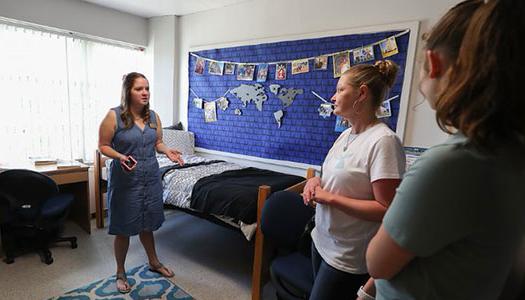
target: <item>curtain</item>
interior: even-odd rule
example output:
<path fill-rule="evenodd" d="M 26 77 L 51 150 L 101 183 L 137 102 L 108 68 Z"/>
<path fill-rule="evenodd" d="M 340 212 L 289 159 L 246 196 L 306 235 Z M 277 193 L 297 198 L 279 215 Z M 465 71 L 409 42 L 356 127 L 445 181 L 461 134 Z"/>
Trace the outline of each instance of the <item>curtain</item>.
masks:
<path fill-rule="evenodd" d="M 148 61 L 144 52 L 140 50 L 80 39 L 8 25 L 0 24 L 0 109 L 2 115 L 0 129 L 0 162 L 24 161 L 30 157 L 46 157 L 67 160 L 80 159 L 91 162 L 98 142 L 98 126 L 109 109 L 119 105 L 122 79 L 124 74 L 134 71 L 140 72 L 148 76 Z"/>

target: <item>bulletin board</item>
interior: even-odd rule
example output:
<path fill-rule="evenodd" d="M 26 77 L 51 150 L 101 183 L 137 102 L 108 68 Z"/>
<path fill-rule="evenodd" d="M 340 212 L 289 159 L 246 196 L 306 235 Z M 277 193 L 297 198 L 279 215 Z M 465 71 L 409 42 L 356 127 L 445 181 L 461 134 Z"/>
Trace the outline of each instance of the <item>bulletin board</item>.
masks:
<path fill-rule="evenodd" d="M 395 83 L 385 99 L 389 99 L 391 117 L 380 118 L 403 139 L 404 130 L 411 84 L 412 72 L 419 24 L 414 22 L 353 30 L 347 30 L 268 40 L 254 41 L 229 45 L 209 46 L 192 48 L 188 56 L 189 89 L 188 94 L 188 130 L 194 132 L 196 147 L 219 152 L 270 160 L 317 166 L 321 165 L 328 151 L 341 132 L 335 131 L 336 115 L 320 116 L 320 105 L 324 103 L 322 99 L 329 101 L 334 93 L 338 78 L 334 78 L 334 54 L 349 52 L 350 67 L 360 63 L 371 63 L 384 58 L 379 43 L 394 37 L 398 53 L 385 58 L 397 63 L 400 67 Z M 373 45 L 374 60 L 362 62 L 363 56 L 353 56 L 353 50 L 362 48 Z M 250 92 L 261 93 L 257 102 L 248 100 L 237 92 L 247 90 L 238 88 L 242 85 L 250 85 Z M 295 91 L 287 102 L 280 97 L 275 85 L 282 89 Z M 255 65 L 253 80 L 246 80 L 244 63 Z M 315 70 L 323 65 L 312 58 L 328 55 L 326 70 Z M 234 74 L 226 74 L 222 63 L 236 63 Z M 267 79 L 257 83 L 257 70 L 267 68 Z M 278 62 L 286 65 L 286 80 L 278 73 Z M 300 70 L 297 60 L 307 59 Z M 277 111 L 282 111 L 282 117 L 276 116 Z M 295 72 L 303 70 L 298 74 L 292 74 L 292 66 Z"/>

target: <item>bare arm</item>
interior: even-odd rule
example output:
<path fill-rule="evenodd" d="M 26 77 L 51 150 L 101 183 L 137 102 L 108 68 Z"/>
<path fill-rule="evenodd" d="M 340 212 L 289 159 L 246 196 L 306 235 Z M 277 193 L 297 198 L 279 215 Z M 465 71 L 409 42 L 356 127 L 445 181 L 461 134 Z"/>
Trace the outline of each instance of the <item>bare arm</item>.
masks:
<path fill-rule="evenodd" d="M 390 279 L 400 272 L 414 257 L 415 255 L 400 246 L 391 238 L 382 225 L 374 237 L 369 244 L 366 254 L 366 260 L 369 273 L 373 278 L 379 279 Z"/>
<path fill-rule="evenodd" d="M 324 190 L 320 186 L 316 187 L 314 200 L 319 203 L 331 205 L 341 210 L 349 215 L 368 221 L 381 222 L 383 217 L 395 194 L 395 190 L 399 185 L 401 181 L 400 179 L 382 179 L 372 182 L 372 187 L 375 200 L 355 199 L 331 193 Z"/>
<path fill-rule="evenodd" d="M 127 159 L 126 155 L 120 153 L 113 149 L 111 145 L 116 129 L 117 125 L 116 113 L 111 109 L 106 115 L 100 125 L 99 130 L 99 137 L 98 148 L 101 153 L 106 156 L 115 159 L 122 161 Z"/>

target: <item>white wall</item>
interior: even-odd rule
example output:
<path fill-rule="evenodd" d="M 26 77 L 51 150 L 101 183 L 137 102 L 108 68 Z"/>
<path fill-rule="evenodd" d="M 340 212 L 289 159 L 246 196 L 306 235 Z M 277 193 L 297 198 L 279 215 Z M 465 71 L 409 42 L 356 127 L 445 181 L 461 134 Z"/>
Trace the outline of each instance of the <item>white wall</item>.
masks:
<path fill-rule="evenodd" d="M 188 52 L 190 48 L 205 45 L 232 43 L 250 40 L 282 37 L 319 32 L 417 20 L 421 21 L 420 33 L 424 32 L 452 5 L 459 0 L 401 0 L 391 1 L 371 0 L 367 1 L 353 0 L 257 0 L 181 17 L 171 16 L 153 18 L 149 20 L 77 0 L 1 0 L 0 5 L 0 16 L 110 39 L 138 45 L 148 46 L 153 63 L 152 77 L 152 106 L 159 114 L 165 126 L 180 120 L 187 126 Z M 444 140 L 445 136 L 437 127 L 433 112 L 426 103 L 414 108 L 417 103 L 424 101 L 417 91 L 417 77 L 419 66 L 416 62 L 404 140 L 406 146 L 431 146 Z M 421 43 L 419 43 L 416 57 L 421 57 Z"/>
<path fill-rule="evenodd" d="M 177 118 L 187 125 L 188 53 L 190 48 L 207 45 L 230 43 L 242 41 L 336 30 L 410 21 L 421 21 L 420 33 L 424 33 L 449 7 L 460 1 L 456 0 L 437 1 L 433 0 L 398 0 L 394 1 L 374 0 L 365 1 L 351 0 L 257 0 L 195 14 L 180 17 L 178 46 L 180 50 L 180 65 L 175 76 L 179 78 L 180 88 L 176 97 L 179 101 Z M 416 104 L 424 100 L 417 90 L 417 76 L 420 64 L 416 61 L 404 139 L 405 146 L 420 146 L 427 147 L 443 141 L 446 137 L 436 125 L 433 112 L 426 102 L 415 109 Z M 421 43 L 418 43 L 417 58 L 421 57 Z"/>
<path fill-rule="evenodd" d="M 174 16 L 163 16 L 149 19 L 149 34 L 148 51 L 153 60 L 153 78 L 150 78 L 151 90 L 152 108 L 158 113 L 164 127 L 172 125 L 178 107 L 175 103 L 175 94 L 177 89 L 178 83 L 175 76 L 175 72 L 177 67 L 177 54 L 176 35 L 178 23 L 178 17 Z"/>
<path fill-rule="evenodd" d="M 0 16 L 8 18 L 56 28 L 114 40 L 141 46 L 146 46 L 148 41 L 148 24 L 147 19 L 77 0 L 0 0 Z"/>

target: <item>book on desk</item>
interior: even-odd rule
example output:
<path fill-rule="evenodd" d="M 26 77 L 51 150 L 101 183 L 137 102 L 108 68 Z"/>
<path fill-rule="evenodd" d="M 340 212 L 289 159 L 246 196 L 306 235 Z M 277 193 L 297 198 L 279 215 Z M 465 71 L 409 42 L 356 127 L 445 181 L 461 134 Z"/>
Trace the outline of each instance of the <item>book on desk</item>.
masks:
<path fill-rule="evenodd" d="M 57 164 L 57 169 L 66 169 L 79 168 L 83 166 L 80 162 L 74 161 L 59 161 Z"/>
<path fill-rule="evenodd" d="M 59 159 L 48 157 L 30 157 L 29 159 L 35 166 L 52 165 L 57 164 L 58 160 Z"/>
<path fill-rule="evenodd" d="M 83 165 L 79 162 L 74 160 L 63 160 L 47 157 L 31 157 L 30 160 L 34 166 L 56 166 L 57 169 L 64 169 L 79 168 Z"/>

